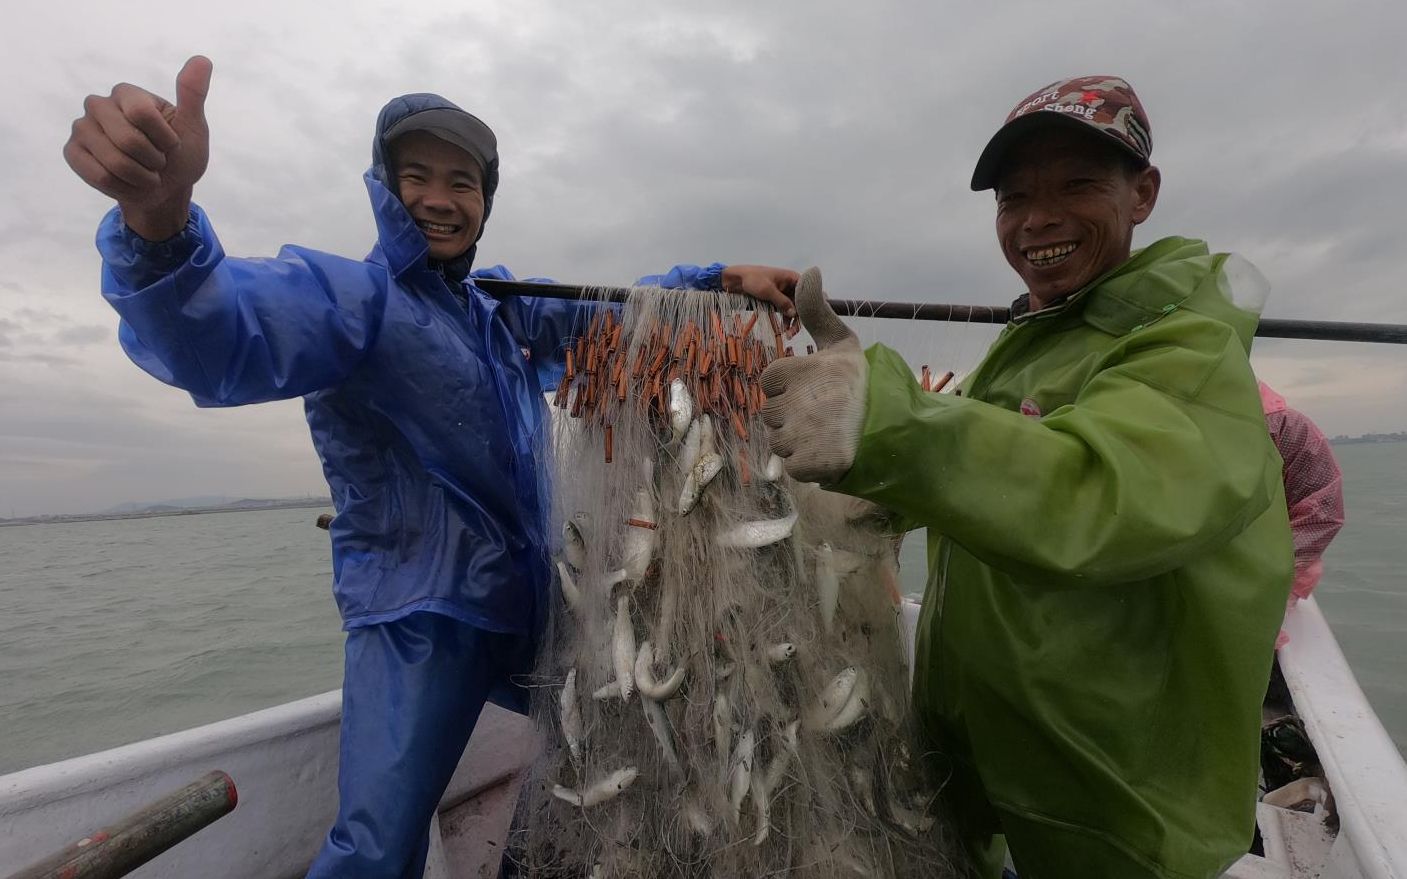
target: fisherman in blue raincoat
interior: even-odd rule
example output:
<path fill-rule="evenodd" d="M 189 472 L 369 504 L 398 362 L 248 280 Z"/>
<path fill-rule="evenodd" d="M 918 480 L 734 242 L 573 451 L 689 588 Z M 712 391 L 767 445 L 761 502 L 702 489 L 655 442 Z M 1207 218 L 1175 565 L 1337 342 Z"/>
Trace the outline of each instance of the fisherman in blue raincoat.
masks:
<path fill-rule="evenodd" d="M 361 262 L 288 245 L 275 259 L 228 259 L 191 191 L 208 163 L 208 132 L 203 109 L 211 63 L 198 55 L 178 75 L 176 105 L 132 85 L 118 85 L 108 97 L 90 96 L 63 153 L 79 177 L 118 202 L 99 227 L 103 295 L 122 317 L 119 340 L 134 363 L 161 381 L 187 390 L 199 406 L 231 406 L 301 396 L 337 512 L 331 524 L 335 596 L 347 630 L 339 772 L 339 813 L 308 876 L 418 877 L 424 870 L 429 822 L 487 699 L 521 710 L 526 704 L 508 676 L 527 669 L 549 605 L 549 506 L 542 468 L 549 422 L 542 393 L 560 380 L 565 342 L 587 305 L 543 298 L 495 298 L 474 285 L 477 277 L 513 278 L 502 266 L 470 272 L 498 182 L 496 139 L 486 124 L 437 95 L 413 94 L 394 99 L 380 112 L 366 184 L 378 227 L 378 243 Z M 641 283 L 747 292 L 789 311 L 794 272 L 718 265 L 681 268 Z"/>

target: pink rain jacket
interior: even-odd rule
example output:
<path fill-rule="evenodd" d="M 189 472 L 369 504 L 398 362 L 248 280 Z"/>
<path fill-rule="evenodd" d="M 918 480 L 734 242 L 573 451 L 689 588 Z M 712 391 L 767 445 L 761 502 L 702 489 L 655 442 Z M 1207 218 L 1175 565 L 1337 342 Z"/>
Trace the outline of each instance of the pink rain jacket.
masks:
<path fill-rule="evenodd" d="M 1287 609 L 1312 592 L 1322 575 L 1322 554 L 1344 523 L 1344 505 L 1341 473 L 1326 437 L 1306 415 L 1287 406 L 1285 399 L 1261 381 L 1259 389 L 1269 432 L 1283 460 L 1283 477 L 1295 552 L 1295 574 Z M 1287 642 L 1288 637 L 1282 629 L 1277 640 L 1277 648 Z"/>

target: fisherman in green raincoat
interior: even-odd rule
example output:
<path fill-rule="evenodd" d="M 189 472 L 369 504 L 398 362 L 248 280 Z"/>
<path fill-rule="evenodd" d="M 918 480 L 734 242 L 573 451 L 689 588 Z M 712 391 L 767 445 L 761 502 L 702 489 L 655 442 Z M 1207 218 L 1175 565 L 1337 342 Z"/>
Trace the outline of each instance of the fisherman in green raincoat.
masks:
<path fill-rule="evenodd" d="M 772 444 L 792 475 L 883 506 L 908 527 L 928 527 L 929 578 L 917 638 L 913 700 L 921 723 L 951 770 L 945 794 L 961 833 L 988 877 L 1000 874 L 1003 836 L 1020 877 L 1216 877 L 1248 850 L 1253 832 L 1261 703 L 1292 574 L 1293 554 L 1278 457 L 1268 436 L 1248 355 L 1266 283 L 1248 263 L 1186 238 L 1166 238 L 1134 253 L 1131 233 L 1153 210 L 1160 184 L 1146 116 L 1132 89 L 1121 79 L 1096 75 L 1055 83 L 1020 103 L 981 154 L 972 189 L 995 189 L 999 245 L 1029 291 L 1014 304 L 1011 322 L 956 394 L 926 393 L 897 353 L 878 344 L 863 354 L 855 336 L 826 306 L 816 269 L 803 276 L 797 308 L 820 349 L 815 356 L 777 360 L 763 376 Z"/>

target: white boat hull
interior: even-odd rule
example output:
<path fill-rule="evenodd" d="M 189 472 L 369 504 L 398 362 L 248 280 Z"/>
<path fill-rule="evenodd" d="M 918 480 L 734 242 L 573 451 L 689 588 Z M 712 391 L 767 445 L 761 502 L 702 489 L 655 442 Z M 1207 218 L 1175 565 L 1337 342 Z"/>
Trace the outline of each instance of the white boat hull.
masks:
<path fill-rule="evenodd" d="M 147 879 L 201 876 L 209 879 L 283 879 L 303 875 L 335 816 L 340 691 L 334 691 L 221 722 L 0 777 L 0 876 L 51 854 L 217 767 L 235 778 L 240 802 L 234 811 L 130 875 Z M 476 876 L 474 858 L 492 862 L 493 877 L 517 790 L 516 782 L 534 750 L 532 728 L 525 718 L 488 705 L 441 803 L 440 825 L 454 828 L 450 846 L 437 846 L 431 861 L 453 861 L 464 868 L 448 873 L 443 862 L 426 876 Z"/>
<path fill-rule="evenodd" d="M 1279 662 L 1298 714 L 1318 754 L 1340 826 L 1336 835 L 1325 830 L 1322 808 L 1313 813 L 1291 812 L 1261 803 L 1258 807 L 1258 821 L 1266 842 L 1267 859 L 1247 859 L 1228 875 L 1234 877 L 1280 876 L 1330 879 L 1407 879 L 1407 765 L 1359 686 L 1315 599 L 1300 602 L 1288 615 L 1284 628 L 1291 639 L 1279 652 Z M 1279 872 L 1249 872 L 1253 860 L 1261 860 Z"/>
<path fill-rule="evenodd" d="M 239 804 L 235 811 L 130 875 L 144 879 L 199 876 L 209 879 L 279 879 L 302 876 L 335 815 L 340 691 L 335 691 L 222 722 L 0 777 L 0 875 L 52 854 L 87 833 L 111 823 L 213 769 L 227 770 L 239 788 Z M 1240 879 L 1407 879 L 1407 767 L 1361 692 L 1317 606 L 1311 599 L 1292 612 L 1287 627 L 1292 641 L 1281 651 L 1281 666 L 1301 716 L 1323 763 L 1341 826 L 1337 835 L 1327 832 L 1320 813 L 1293 812 L 1261 804 L 1258 811 L 1268 857 L 1243 859 L 1226 875 Z M 519 780 L 534 751 L 532 728 L 526 719 L 488 705 L 445 796 L 433 836 L 428 878 L 496 876 Z M 906 602 L 904 635 L 911 650 L 918 605 Z"/>

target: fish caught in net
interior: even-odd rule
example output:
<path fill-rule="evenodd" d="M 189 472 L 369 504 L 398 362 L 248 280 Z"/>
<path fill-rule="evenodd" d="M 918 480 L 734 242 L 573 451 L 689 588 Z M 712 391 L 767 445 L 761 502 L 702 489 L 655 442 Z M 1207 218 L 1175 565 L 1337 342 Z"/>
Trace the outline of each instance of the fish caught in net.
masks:
<path fill-rule="evenodd" d="M 509 848 L 515 875 L 549 877 L 958 876 L 957 857 L 937 807 L 938 784 L 919 749 L 909 708 L 907 660 L 900 632 L 894 538 L 855 513 L 856 502 L 789 479 L 767 446 L 758 378 L 771 359 L 791 354 L 774 311 L 738 296 L 643 288 L 621 307 L 602 305 L 569 352 L 567 373 L 557 391 L 552 483 L 560 537 L 553 613 L 533 680 L 533 715 L 543 747 L 523 787 Z"/>

